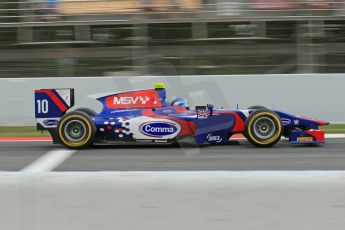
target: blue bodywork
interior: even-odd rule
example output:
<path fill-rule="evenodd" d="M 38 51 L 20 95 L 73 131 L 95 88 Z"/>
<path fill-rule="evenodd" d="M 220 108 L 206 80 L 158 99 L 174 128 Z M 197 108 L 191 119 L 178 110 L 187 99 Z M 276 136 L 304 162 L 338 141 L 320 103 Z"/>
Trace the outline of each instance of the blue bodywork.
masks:
<path fill-rule="evenodd" d="M 109 143 L 122 142 L 174 142 L 187 136 L 193 136 L 198 144 L 225 144 L 233 134 L 244 133 L 244 125 L 247 119 L 256 109 L 237 110 L 214 109 L 212 105 L 201 106 L 197 106 L 195 110 L 191 110 L 178 106 L 174 106 L 170 103 L 166 101 L 166 90 L 162 88 L 132 91 L 127 92 L 112 94 L 97 98 L 98 101 L 102 103 L 103 107 L 102 111 L 98 114 L 90 116 L 96 127 L 95 142 L 105 142 Z M 73 89 L 51 89 L 49 90 L 36 90 L 35 95 L 36 107 L 36 118 L 40 129 L 46 129 L 54 131 L 61 116 L 74 105 Z M 277 110 L 273 110 L 280 118 L 283 128 L 283 135 L 289 138 L 292 144 L 297 144 L 304 143 L 300 140 L 309 140 L 309 143 L 323 143 L 323 139 L 318 139 L 313 132 L 306 132 L 309 130 L 316 130 L 322 125 L 326 125 L 329 123 L 293 115 Z M 47 108 L 41 102 L 49 104 Z M 69 97 L 64 98 L 68 93 Z"/>

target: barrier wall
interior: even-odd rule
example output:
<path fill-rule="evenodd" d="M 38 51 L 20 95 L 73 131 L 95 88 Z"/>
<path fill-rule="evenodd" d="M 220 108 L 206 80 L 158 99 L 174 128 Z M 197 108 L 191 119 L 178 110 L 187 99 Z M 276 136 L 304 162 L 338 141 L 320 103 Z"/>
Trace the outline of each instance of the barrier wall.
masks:
<path fill-rule="evenodd" d="M 168 92 L 168 98 L 183 97 L 189 100 L 191 107 L 213 103 L 215 107 L 236 108 L 238 103 L 240 109 L 244 109 L 252 105 L 263 105 L 272 108 L 333 122 L 345 122 L 345 74 L 317 74 L 297 75 L 242 75 L 220 76 L 164 76 L 98 77 L 76 78 L 30 78 L 16 79 L 6 78 L 0 79 L 0 125 L 34 125 L 34 90 L 42 88 L 59 88 L 70 87 L 75 88 L 76 104 L 74 108 L 81 107 L 88 107 L 101 111 L 101 104 L 93 99 L 87 97 L 87 95 L 94 94 L 148 88 L 152 88 L 154 82 L 160 81 L 166 83 Z"/>

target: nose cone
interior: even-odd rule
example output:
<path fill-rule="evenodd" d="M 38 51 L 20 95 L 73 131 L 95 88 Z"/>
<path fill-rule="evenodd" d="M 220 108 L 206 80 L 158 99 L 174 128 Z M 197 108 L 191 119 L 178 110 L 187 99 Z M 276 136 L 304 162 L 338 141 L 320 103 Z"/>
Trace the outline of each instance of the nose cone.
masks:
<path fill-rule="evenodd" d="M 323 126 L 330 125 L 330 122 L 327 122 L 318 120 L 317 122 L 321 125 L 319 126 Z"/>
<path fill-rule="evenodd" d="M 325 121 L 313 119 L 302 116 L 298 116 L 298 117 L 306 120 L 309 121 L 313 122 L 318 124 L 318 126 L 325 126 L 330 124 L 330 123 Z"/>

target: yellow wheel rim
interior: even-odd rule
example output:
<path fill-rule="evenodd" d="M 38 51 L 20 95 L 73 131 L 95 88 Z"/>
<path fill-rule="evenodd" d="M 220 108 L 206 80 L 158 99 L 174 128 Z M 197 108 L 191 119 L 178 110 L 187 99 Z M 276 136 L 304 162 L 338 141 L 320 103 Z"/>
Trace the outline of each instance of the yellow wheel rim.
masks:
<path fill-rule="evenodd" d="M 66 146 L 73 147 L 81 147 L 87 143 L 90 139 L 92 134 L 91 130 L 92 128 L 90 122 L 84 117 L 80 115 L 75 114 L 73 115 L 68 116 L 62 120 L 58 130 L 59 136 L 61 140 Z M 65 138 L 65 136 L 63 132 L 64 127 L 67 121 L 71 120 L 72 119 L 78 119 L 82 121 L 86 126 L 87 127 L 86 132 L 87 132 L 86 137 L 79 141 L 75 142 L 73 142 Z"/>
<path fill-rule="evenodd" d="M 269 112 L 259 112 L 252 117 L 251 120 L 248 125 L 248 134 L 251 139 L 251 140 L 260 145 L 269 145 L 273 143 L 279 138 L 280 138 L 280 134 L 282 130 L 282 128 L 280 120 L 278 116 Z M 267 116 L 273 120 L 274 120 L 277 127 L 276 128 L 276 132 L 273 136 L 266 140 L 258 140 L 253 134 L 253 132 L 252 127 L 254 122 L 261 116 Z"/>

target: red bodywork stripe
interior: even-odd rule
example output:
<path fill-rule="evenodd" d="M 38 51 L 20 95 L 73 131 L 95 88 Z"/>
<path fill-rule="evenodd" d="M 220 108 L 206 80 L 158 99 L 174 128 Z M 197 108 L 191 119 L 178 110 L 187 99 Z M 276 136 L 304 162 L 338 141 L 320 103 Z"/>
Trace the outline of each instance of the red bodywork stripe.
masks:
<path fill-rule="evenodd" d="M 68 110 L 68 106 L 67 108 L 66 105 L 51 91 L 53 90 L 47 89 L 43 90 L 37 90 L 34 92 L 39 93 L 46 93 L 52 100 L 62 112 L 64 112 Z"/>
<path fill-rule="evenodd" d="M 232 131 L 232 133 L 239 133 L 244 132 L 245 123 L 244 122 L 240 116 L 239 114 L 235 113 L 232 114 L 235 116 L 235 125 Z"/>
<path fill-rule="evenodd" d="M 1 139 L 0 137 L 0 142 L 13 142 L 30 141 L 52 141 L 52 138 L 50 137 L 2 137 Z"/>
<path fill-rule="evenodd" d="M 156 90 L 152 89 L 148 90 L 145 90 L 129 92 L 121 93 L 116 94 L 108 96 L 104 99 L 106 107 L 110 109 L 117 108 L 133 108 L 131 109 L 138 108 L 158 108 L 162 107 L 162 103 L 161 102 L 158 94 Z M 144 102 L 138 98 L 142 97 L 140 98 L 146 98 L 147 96 L 147 101 Z M 126 102 L 122 101 L 123 98 L 126 98 Z M 115 102 L 114 98 L 115 100 L 116 98 L 116 104 Z"/>
<path fill-rule="evenodd" d="M 311 136 L 315 138 L 315 141 L 324 142 L 325 140 L 325 131 L 323 130 L 307 130 L 304 132 Z"/>
<path fill-rule="evenodd" d="M 142 110 L 142 115 L 151 117 L 155 118 L 159 118 L 168 119 L 175 121 L 181 125 L 181 131 L 179 135 L 183 136 L 184 135 L 194 135 L 195 133 L 196 125 L 194 122 L 190 122 L 182 119 L 175 118 L 170 116 L 156 114 L 151 110 L 153 109 L 149 109 L 145 110 Z"/>
<path fill-rule="evenodd" d="M 244 130 L 245 124 L 240 115 L 236 112 L 232 112 L 226 111 L 228 112 L 218 112 L 215 114 L 230 114 L 234 116 L 235 118 L 235 124 L 233 130 L 232 128 L 232 133 L 240 133 L 244 132 Z"/>
<path fill-rule="evenodd" d="M 151 109 L 147 109 L 142 111 L 142 115 L 158 118 L 162 118 L 174 120 L 182 125 L 182 129 L 180 135 L 188 135 L 195 134 L 196 126 L 195 122 L 185 121 L 185 120 L 172 117 L 168 116 L 155 114 Z M 216 113 L 219 114 L 229 114 L 234 115 L 235 119 L 235 123 L 234 127 L 231 132 L 234 133 L 243 133 L 245 124 L 241 117 L 238 113 L 234 112 L 225 112 L 223 113 Z M 185 112 L 184 108 L 183 111 L 181 110 L 180 112 Z"/>

